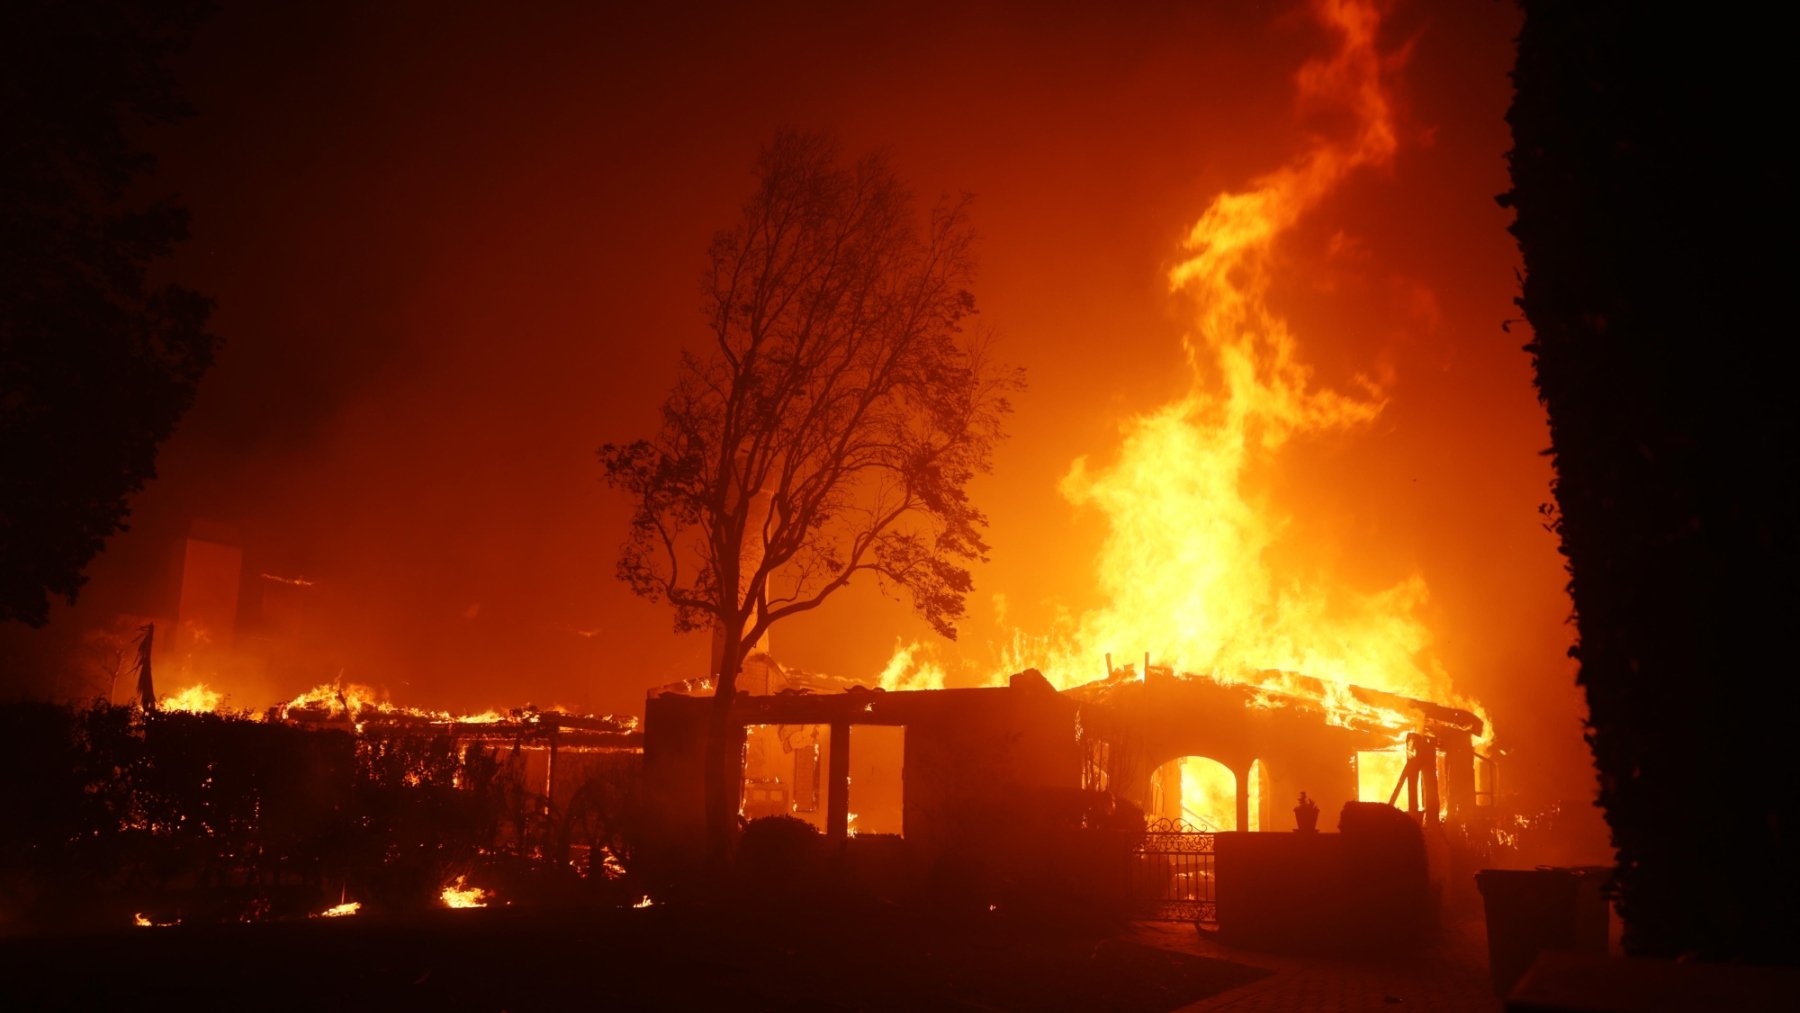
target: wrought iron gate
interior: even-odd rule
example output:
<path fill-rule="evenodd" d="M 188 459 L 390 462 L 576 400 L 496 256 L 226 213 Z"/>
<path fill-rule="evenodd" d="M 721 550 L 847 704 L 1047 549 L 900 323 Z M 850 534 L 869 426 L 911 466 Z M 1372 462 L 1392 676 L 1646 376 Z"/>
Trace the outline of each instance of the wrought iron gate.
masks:
<path fill-rule="evenodd" d="M 1142 919 L 1212 923 L 1216 921 L 1214 865 L 1214 834 L 1194 827 L 1182 821 L 1164 818 L 1151 821 L 1137 840 L 1131 860 L 1130 895 Z"/>

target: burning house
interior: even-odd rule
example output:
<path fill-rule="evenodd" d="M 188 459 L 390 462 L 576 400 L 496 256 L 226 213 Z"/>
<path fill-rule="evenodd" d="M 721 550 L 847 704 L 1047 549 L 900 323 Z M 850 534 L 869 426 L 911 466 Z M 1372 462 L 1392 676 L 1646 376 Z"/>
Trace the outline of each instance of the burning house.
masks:
<path fill-rule="evenodd" d="M 1266 852 L 1282 870 L 1333 868 L 1340 813 L 1358 802 L 1406 814 L 1441 881 L 1457 880 L 1453 840 L 1492 821 L 1495 777 L 1485 754 L 1492 723 L 1446 676 L 1512 628 L 1462 623 L 1456 609 L 1428 612 L 1425 573 L 1486 574 L 1479 555 L 1409 552 L 1415 532 L 1458 506 L 1441 486 L 1403 513 L 1382 517 L 1412 474 L 1363 474 L 1367 460 L 1396 456 L 1394 443 L 1358 456 L 1339 448 L 1421 399 L 1400 391 L 1389 349 L 1425 323 L 1357 321 L 1370 306 L 1323 293 L 1378 287 L 1365 223 L 1317 220 L 1365 198 L 1344 188 L 1357 177 L 1391 171 L 1409 129 L 1385 78 L 1397 61 L 1377 48 L 1378 17 L 1356 4 L 1320 8 L 1329 53 L 1308 61 L 1295 78 L 1302 107 L 1330 112 L 1300 147 L 1206 206 L 1165 268 L 1189 379 L 1161 352 L 1096 383 L 1132 413 L 1059 428 L 1042 424 L 1067 410 L 1053 395 L 1020 425 L 1083 441 L 1117 421 L 1118 447 L 1036 446 L 1068 511 L 1048 510 L 1040 478 L 1007 469 L 991 491 L 997 502 L 993 620 L 972 599 L 964 639 L 1004 645 L 989 670 L 1018 673 L 986 687 L 877 687 L 802 678 L 752 663 L 740 676 L 729 720 L 741 733 L 741 818 L 792 816 L 844 853 L 883 851 L 915 878 L 949 866 L 1009 877 L 1064 840 L 1079 859 L 1128 840 L 1127 869 L 1167 872 L 1154 899 L 1204 914 L 1233 880 L 1232 855 L 1254 867 Z M 377 505 L 335 552 L 261 553 L 241 532 L 197 530 L 187 543 L 166 672 L 296 687 L 342 667 L 449 693 L 536 671 L 533 693 L 642 689 L 629 672 L 698 672 L 694 658 L 659 647 L 632 654 L 649 623 L 592 595 L 594 544 L 566 545 L 544 519 L 570 501 L 562 484 L 525 487 L 513 516 L 387 468 L 411 457 L 357 440 L 342 475 L 396 475 L 347 497 L 322 482 L 308 495 Z M 647 856 L 696 859 L 706 846 L 705 766 L 712 701 L 698 684 L 647 698 L 643 724 L 530 710 L 466 717 L 391 709 L 356 700 L 345 688 L 280 709 L 283 723 L 345 731 L 343 754 L 379 753 L 388 741 L 426 739 L 498 755 L 528 814 L 501 846 L 594 868 L 597 829 L 622 793 L 642 800 L 630 819 Z M 705 544 L 721 588 L 739 587 L 768 557 L 768 485 L 748 486 L 736 574 Z M 1095 312 L 1066 335 L 1072 348 L 1108 344 L 1138 321 L 1083 293 Z M 1395 274 L 1393 300 L 1439 327 L 1428 283 Z M 1099 652 L 1120 645 L 1153 648 L 1164 667 L 1115 668 L 1098 669 Z M 304 500 L 293 542 L 336 536 L 331 514 Z M 1488 468 L 1486 446 L 1457 446 L 1451 434 L 1415 470 L 1453 459 Z M 1323 813 L 1317 838 L 1297 835 L 1288 810 L 1304 792 Z M 522 445 L 473 419 L 457 450 Z M 245 565 L 263 559 L 308 559 L 310 577 Z M 217 709 L 201 684 L 163 708 Z M 1067 882 L 1104 874 L 1074 858 L 1053 872 Z M 633 787 L 605 799 L 588 786 L 615 775 Z M 1263 161 L 1246 143 L 1239 164 L 1207 168 L 1227 176 Z M 1440 665 L 1431 636 L 1439 628 L 1459 639 Z M 793 568 L 837 573 L 823 550 Z M 1079 512 L 1095 528 L 1060 544 Z M 457 537 L 496 541 L 448 554 Z M 1317 357 L 1301 332 L 1326 331 Z M 1445 527 L 1481 532 L 1474 515 Z M 520 559 L 558 561 L 533 573 Z"/>
<path fill-rule="evenodd" d="M 1153 816 L 1182 820 L 1204 830 L 1246 831 L 1290 829 L 1285 806 L 1303 790 L 1329 813 L 1350 801 L 1400 801 L 1426 825 L 1445 819 L 1467 823 L 1492 794 L 1476 787 L 1491 781 L 1492 765 L 1474 747 L 1485 726 L 1480 717 L 1465 710 L 1353 686 L 1343 692 L 1355 709 L 1330 709 L 1325 684 L 1288 673 L 1270 673 L 1264 684 L 1223 683 L 1152 668 L 1141 678 L 1129 670 L 1066 692 L 1081 705 L 1083 743 L 1087 753 L 1086 787 L 1113 792 Z"/>
<path fill-rule="evenodd" d="M 864 687 L 814 692 L 788 685 L 773 692 L 739 692 L 730 719 L 742 732 L 742 819 L 784 814 L 808 821 L 847 854 L 876 847 L 899 853 L 899 878 L 916 886 L 951 868 L 975 875 L 996 897 L 1019 886 L 1024 867 L 1036 860 L 1036 887 L 1113 891 L 1143 914 L 1215 919 L 1215 877 L 1230 877 L 1231 865 L 1214 870 L 1214 842 L 1244 870 L 1248 909 L 1268 910 L 1254 883 L 1273 848 L 1285 872 L 1305 879 L 1307 868 L 1285 866 L 1296 829 L 1286 810 L 1302 792 L 1349 826 L 1378 808 L 1401 820 L 1428 859 L 1412 870 L 1439 887 L 1477 865 L 1461 847 L 1492 814 L 1492 765 L 1476 750 L 1485 722 L 1471 711 L 1350 686 L 1339 701 L 1314 679 L 1270 672 L 1261 684 L 1224 683 L 1157 670 L 1120 669 L 1110 678 L 1059 692 L 1035 669 L 1017 673 L 1004 686 L 888 691 Z M 676 861 L 699 861 L 705 838 L 704 768 L 711 697 L 666 691 L 647 699 L 644 739 L 645 845 Z M 1312 835 L 1310 865 L 1342 869 L 1337 833 Z M 1099 868 L 1091 860 L 1116 852 L 1123 864 Z"/>
<path fill-rule="evenodd" d="M 835 840 L 873 833 L 903 838 L 919 864 L 988 854 L 995 835 L 985 829 L 1029 819 L 1077 796 L 1083 780 L 1076 703 L 1053 690 L 1036 672 L 1025 672 L 1002 687 L 889 692 L 861 687 L 840 693 L 741 694 L 733 703 L 733 722 L 746 730 L 745 816 L 773 790 L 788 801 L 783 811 L 813 823 Z M 654 813 L 649 829 L 659 849 L 697 858 L 704 834 L 703 766 L 711 698 L 666 694 L 647 700 L 644 740 L 645 789 Z M 784 748 L 778 753 L 747 745 L 773 728 Z M 865 748 L 874 756 L 858 761 Z M 814 806 L 822 793 L 823 812 Z"/>
<path fill-rule="evenodd" d="M 460 764 L 485 751 L 498 765 L 496 781 L 504 786 L 504 836 L 492 846 L 551 857 L 582 870 L 596 869 L 619 849 L 612 837 L 618 830 L 620 808 L 637 788 L 643 737 L 636 718 L 566 713 L 532 706 L 466 715 L 404 707 L 375 699 L 364 686 L 321 686 L 269 711 L 264 719 L 304 727 L 341 730 L 353 733 L 364 753 L 380 754 L 398 743 L 426 741 L 441 743 L 446 756 Z M 608 856 L 593 853 L 609 847 Z"/>

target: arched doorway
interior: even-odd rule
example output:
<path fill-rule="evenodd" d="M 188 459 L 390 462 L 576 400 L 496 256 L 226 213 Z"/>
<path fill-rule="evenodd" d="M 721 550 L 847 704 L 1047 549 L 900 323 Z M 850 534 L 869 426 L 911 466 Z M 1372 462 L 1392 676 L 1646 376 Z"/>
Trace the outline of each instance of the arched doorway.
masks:
<path fill-rule="evenodd" d="M 1200 830 L 1232 831 L 1237 829 L 1237 778 L 1226 765 L 1206 756 L 1190 755 L 1172 759 L 1155 769 L 1151 778 L 1151 814 L 1181 820 Z M 1251 810 L 1252 828 L 1259 822 L 1255 806 Z"/>

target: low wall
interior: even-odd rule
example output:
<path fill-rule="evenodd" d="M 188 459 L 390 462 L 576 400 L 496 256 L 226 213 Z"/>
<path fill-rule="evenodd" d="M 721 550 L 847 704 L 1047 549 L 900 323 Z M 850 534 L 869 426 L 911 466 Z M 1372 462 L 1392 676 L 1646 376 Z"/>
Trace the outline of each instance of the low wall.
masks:
<path fill-rule="evenodd" d="M 1287 951 L 1349 952 L 1410 946 L 1424 938 L 1435 922 L 1422 833 L 1408 816 L 1388 806 L 1349 802 L 1338 833 L 1263 832 L 1218 833 L 1215 846 L 1216 896 L 1220 939 L 1236 945 Z"/>

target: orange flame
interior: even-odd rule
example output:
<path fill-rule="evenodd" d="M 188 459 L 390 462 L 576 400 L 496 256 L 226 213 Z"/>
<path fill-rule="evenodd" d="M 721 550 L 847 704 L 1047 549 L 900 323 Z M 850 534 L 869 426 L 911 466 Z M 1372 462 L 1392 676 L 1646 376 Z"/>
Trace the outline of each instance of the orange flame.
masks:
<path fill-rule="evenodd" d="M 600 850 L 602 858 L 601 865 L 602 872 L 606 879 L 612 880 L 622 878 L 628 871 L 609 847 L 602 845 Z"/>
<path fill-rule="evenodd" d="M 459 715 L 443 709 L 430 709 L 396 704 L 386 699 L 386 693 L 361 684 L 340 681 L 319 685 L 274 708 L 274 712 L 280 720 L 302 719 L 348 721 L 361 730 L 365 721 L 380 719 L 412 719 L 446 725 L 496 725 L 506 723 L 537 725 L 554 716 L 565 716 L 575 713 L 559 706 L 542 709 L 532 705 L 507 711 L 490 708 L 478 713 Z M 640 722 L 637 716 L 583 715 L 603 720 L 622 732 L 636 731 Z"/>
<path fill-rule="evenodd" d="M 904 645 L 897 643 L 895 651 L 878 678 L 878 685 L 885 690 L 928 690 L 946 688 L 946 672 L 929 654 L 930 647 L 922 642 L 915 641 Z"/>
<path fill-rule="evenodd" d="M 490 898 L 487 891 L 478 887 L 467 887 L 466 877 L 459 875 L 455 881 L 444 886 L 440 894 L 440 899 L 445 906 L 451 908 L 475 908 L 486 907 Z"/>
<path fill-rule="evenodd" d="M 163 697 L 157 702 L 161 710 L 194 713 L 216 713 L 223 699 L 222 694 L 209 688 L 206 683 L 198 683 L 171 695 Z"/>
<path fill-rule="evenodd" d="M 319 685 L 299 695 L 279 708 L 284 719 L 292 711 L 323 711 L 328 717 L 353 719 L 366 710 L 378 713 L 391 713 L 398 710 L 395 706 L 381 699 L 381 694 L 366 685 L 339 682 Z"/>
<path fill-rule="evenodd" d="M 1241 828 L 1236 825 L 1236 779 L 1232 772 L 1222 764 L 1204 757 L 1185 756 L 1170 762 L 1153 780 L 1153 785 L 1172 795 L 1172 814 L 1189 824 L 1201 829 L 1214 830 L 1259 829 L 1255 827 Z"/>
<path fill-rule="evenodd" d="M 1069 500 L 1103 510 L 1110 527 L 1095 569 L 1106 603 L 1046 638 L 1017 638 L 1004 659 L 1008 671 L 1034 665 L 1063 688 L 1095 678 L 1103 654 L 1148 649 L 1171 669 L 1318 698 L 1279 673 L 1300 672 L 1324 682 L 1327 710 L 1363 715 L 1377 709 L 1350 698 L 1346 687 L 1355 685 L 1470 707 L 1451 692 L 1447 675 L 1429 652 L 1431 635 L 1418 614 L 1429 593 L 1417 574 L 1388 589 L 1367 593 L 1275 572 L 1268 557 L 1280 543 L 1284 520 L 1254 485 L 1292 438 L 1364 427 L 1382 411 L 1386 397 L 1372 379 L 1357 377 L 1350 392 L 1320 388 L 1286 319 L 1269 305 L 1278 245 L 1283 236 L 1355 171 L 1389 164 L 1397 146 L 1391 102 L 1382 82 L 1383 60 L 1375 45 L 1379 16 L 1371 4 L 1354 0 L 1319 0 L 1315 10 L 1340 41 L 1336 53 L 1303 66 L 1296 79 L 1302 99 L 1343 107 L 1352 124 L 1340 138 L 1323 140 L 1239 192 L 1220 194 L 1193 225 L 1168 279 L 1172 291 L 1191 300 L 1196 318 L 1184 345 L 1195 378 L 1186 397 L 1126 422 L 1117 460 L 1107 466 L 1076 459 L 1060 485 Z M 1381 715 L 1392 728 L 1409 723 L 1398 715 Z"/>

